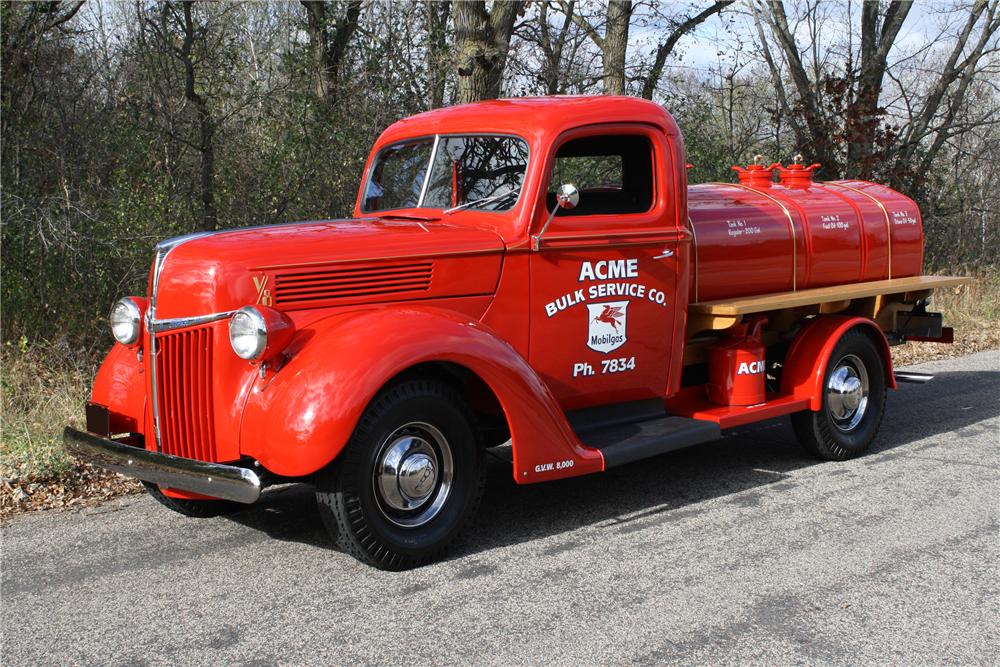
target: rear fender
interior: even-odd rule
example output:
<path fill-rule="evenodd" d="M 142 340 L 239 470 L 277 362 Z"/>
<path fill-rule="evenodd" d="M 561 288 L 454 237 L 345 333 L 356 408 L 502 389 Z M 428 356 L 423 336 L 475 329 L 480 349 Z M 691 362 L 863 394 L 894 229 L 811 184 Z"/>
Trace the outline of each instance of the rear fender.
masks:
<path fill-rule="evenodd" d="M 860 327 L 867 331 L 881 346 L 887 386 L 896 389 L 889 346 L 884 334 L 875 322 L 867 318 L 836 315 L 828 315 L 815 318 L 801 330 L 794 340 L 786 356 L 782 374 L 782 394 L 791 394 L 800 399 L 809 399 L 809 409 L 817 412 L 822 406 L 822 393 L 825 371 L 834 348 L 844 334 L 851 328 Z"/>
<path fill-rule="evenodd" d="M 289 350 L 290 358 L 278 372 L 256 383 L 246 402 L 241 429 L 241 453 L 259 460 L 269 471 L 286 476 L 304 476 L 323 468 L 343 449 L 367 405 L 392 378 L 415 365 L 430 362 L 448 362 L 466 368 L 484 381 L 498 398 L 511 430 L 515 480 L 524 483 L 567 477 L 604 470 L 600 452 L 580 444 L 551 393 L 527 362 L 509 345 L 481 323 L 456 312 L 428 306 L 409 306 L 345 312 L 325 319 L 298 333 Z"/>

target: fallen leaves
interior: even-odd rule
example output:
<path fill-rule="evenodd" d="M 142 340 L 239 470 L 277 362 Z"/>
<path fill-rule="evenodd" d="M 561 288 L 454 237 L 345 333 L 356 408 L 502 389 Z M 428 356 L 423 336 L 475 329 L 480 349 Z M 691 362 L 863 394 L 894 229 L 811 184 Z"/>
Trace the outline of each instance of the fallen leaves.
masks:
<path fill-rule="evenodd" d="M 70 470 L 45 478 L 37 476 L 0 478 L 0 519 L 6 519 L 23 512 L 46 509 L 73 508 L 97 504 L 116 497 L 140 493 L 143 489 L 138 481 L 86 464 L 76 464 Z"/>
<path fill-rule="evenodd" d="M 960 357 L 987 350 L 1000 351 L 1000 332 L 995 328 L 985 328 L 983 329 L 969 329 L 955 332 L 955 341 L 951 344 L 945 344 L 926 342 L 910 342 L 892 348 L 893 365 L 899 367 L 931 361 Z"/>

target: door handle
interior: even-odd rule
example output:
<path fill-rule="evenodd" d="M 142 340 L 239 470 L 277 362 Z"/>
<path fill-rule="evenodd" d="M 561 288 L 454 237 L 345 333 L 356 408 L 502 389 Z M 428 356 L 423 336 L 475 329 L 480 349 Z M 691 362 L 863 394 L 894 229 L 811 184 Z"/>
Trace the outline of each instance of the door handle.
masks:
<path fill-rule="evenodd" d="M 673 257 L 675 253 L 673 250 L 665 250 L 662 254 L 656 256 L 652 259 L 663 259 Z"/>

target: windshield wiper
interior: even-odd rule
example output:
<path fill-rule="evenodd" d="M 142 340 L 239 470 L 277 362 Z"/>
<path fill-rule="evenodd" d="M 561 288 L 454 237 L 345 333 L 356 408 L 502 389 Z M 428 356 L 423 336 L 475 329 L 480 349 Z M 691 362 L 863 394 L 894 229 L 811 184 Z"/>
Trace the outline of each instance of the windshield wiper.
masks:
<path fill-rule="evenodd" d="M 508 197 L 513 194 L 517 194 L 520 190 L 508 190 L 506 192 L 475 200 L 447 209 L 442 212 L 445 214 L 449 214 L 456 211 L 480 205 L 491 203 Z"/>

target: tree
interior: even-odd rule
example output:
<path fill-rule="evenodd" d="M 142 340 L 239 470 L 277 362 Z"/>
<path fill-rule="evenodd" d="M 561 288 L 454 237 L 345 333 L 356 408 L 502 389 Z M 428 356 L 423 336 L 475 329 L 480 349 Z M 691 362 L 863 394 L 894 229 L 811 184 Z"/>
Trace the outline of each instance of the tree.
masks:
<path fill-rule="evenodd" d="M 312 58 L 316 97 L 322 102 L 330 104 L 335 100 L 338 90 L 338 82 L 348 44 L 358 27 L 362 4 L 360 0 L 354 0 L 344 3 L 329 2 L 318 0 L 302 0 L 307 20 L 306 25 Z M 342 4 L 344 8 L 343 14 L 337 13 Z"/>
<path fill-rule="evenodd" d="M 612 39 L 606 43 L 608 0 L 336 2 L 199 2 L 143 0 L 116 4 L 65 2 L 0 3 L 2 162 L 0 166 L 0 301 L 4 306 L 4 340 L 41 339 L 65 333 L 74 345 L 107 347 L 106 307 L 122 294 L 144 294 L 152 245 L 158 240 L 196 230 L 350 215 L 371 143 L 391 122 L 429 108 L 503 94 L 594 93 L 606 88 L 654 98 L 671 108 L 683 132 L 693 180 L 728 180 L 730 165 L 761 154 L 784 159 L 800 150 L 824 163 L 823 178 L 853 173 L 892 185 L 918 200 L 924 215 L 927 267 L 995 271 L 1000 248 L 1000 89 L 999 0 L 953 0 L 951 4 L 857 3 L 744 1 L 737 6 L 711 0 L 683 3 L 634 0 L 611 6 Z M 709 35 L 715 9 L 729 16 L 715 34 L 717 63 L 671 69 L 692 30 Z M 819 157 L 809 142 L 829 152 Z M 779 40 L 782 17 L 788 34 Z"/>
<path fill-rule="evenodd" d="M 925 174 L 930 170 L 942 148 L 948 140 L 973 128 L 1000 122 L 1000 110 L 995 103 L 987 105 L 984 110 L 969 117 L 966 102 L 973 90 L 973 84 L 989 72 L 995 76 L 998 68 L 986 64 L 988 56 L 1000 52 L 1000 43 L 995 39 L 1000 29 L 1000 2 L 978 0 L 972 8 L 935 82 L 921 104 L 914 106 L 905 130 L 898 140 L 894 172 L 911 174 L 911 186 L 922 185 Z M 922 155 L 915 170 L 912 165 L 921 151 Z M 956 124 L 956 118 L 965 116 L 964 122 Z"/>
<path fill-rule="evenodd" d="M 454 4 L 455 47 L 456 55 L 456 103 L 466 103 L 486 99 L 493 99 L 500 96 L 504 70 L 516 19 L 525 7 L 522 0 L 495 0 L 491 10 L 487 9 L 485 0 L 464 0 Z"/>
<path fill-rule="evenodd" d="M 970 126 L 954 127 L 954 121 L 975 83 L 985 75 L 990 55 L 1000 51 L 996 38 L 1000 23 L 999 0 L 977 0 L 968 8 L 956 34 L 946 25 L 938 39 L 916 53 L 898 57 L 898 65 L 889 61 L 912 2 L 895 0 L 884 5 L 876 2 L 861 3 L 859 43 L 820 54 L 822 30 L 818 4 L 807 5 L 798 20 L 807 24 L 810 47 L 801 46 L 782 0 L 751 0 L 750 5 L 762 55 L 771 74 L 782 113 L 787 117 L 802 151 L 825 166 L 825 173 L 865 179 L 882 179 L 915 195 L 925 186 L 927 172 L 948 139 Z M 914 78 L 914 87 L 900 84 L 900 78 L 920 57 L 927 61 Z M 928 62 L 934 58 L 933 44 L 952 43 L 944 62 Z M 1000 122 L 1000 109 L 985 109 L 974 123 Z M 890 115 L 885 84 L 888 75 L 893 81 L 893 94 L 900 102 Z M 835 54 L 846 54 L 846 63 Z"/>
<path fill-rule="evenodd" d="M 633 7 L 632 0 L 608 0 L 604 19 L 604 35 L 599 30 L 599 23 L 592 22 L 581 14 L 573 12 L 573 8 L 563 2 L 563 10 L 566 15 L 572 18 L 587 35 L 601 52 L 603 67 L 603 93 L 609 95 L 625 95 L 625 67 L 629 30 Z"/>
<path fill-rule="evenodd" d="M 678 20 L 671 20 L 671 30 L 666 39 L 659 43 L 650 71 L 644 79 L 641 96 L 651 100 L 661 77 L 667 59 L 673 52 L 681 38 L 693 30 L 712 16 L 718 14 L 727 7 L 733 4 L 736 0 L 718 0 L 711 5 L 695 15 Z"/>
<path fill-rule="evenodd" d="M 634 10 L 633 0 L 608 0 L 605 14 L 604 33 L 600 33 L 599 24 L 593 23 L 580 14 L 572 14 L 573 18 L 601 51 L 603 60 L 603 77 L 604 93 L 610 95 L 624 95 L 626 91 L 626 67 L 629 32 Z M 665 39 L 659 43 L 649 73 L 644 77 L 641 92 L 643 97 L 651 99 L 661 76 L 666 62 L 681 39 L 710 17 L 719 13 L 726 7 L 733 4 L 736 0 L 718 0 L 697 14 L 683 18 L 669 17 L 665 19 L 670 31 Z M 571 16 L 571 10 L 564 5 L 564 11 Z M 654 6 L 654 13 L 659 13 L 659 8 Z"/>
<path fill-rule="evenodd" d="M 213 230 L 219 227 L 215 196 L 215 142 L 216 122 L 207 100 L 200 90 L 202 86 L 199 80 L 199 59 L 195 52 L 197 42 L 204 41 L 205 31 L 204 26 L 196 24 L 193 15 L 193 0 L 184 0 L 179 7 L 177 2 L 164 2 L 160 7 L 158 20 L 147 19 L 146 24 L 163 50 L 171 54 L 183 67 L 183 94 L 185 99 L 193 105 L 196 113 L 198 129 L 198 140 L 187 142 L 198 151 L 200 158 L 200 196 L 202 208 L 202 224 L 204 229 Z"/>
<path fill-rule="evenodd" d="M 561 25 L 556 31 L 550 27 L 548 18 L 549 0 L 545 0 L 539 4 L 538 29 L 538 42 L 543 54 L 543 65 L 540 73 L 544 86 L 546 95 L 554 95 L 560 93 L 563 54 L 569 35 L 569 31 L 572 24 L 575 0 L 570 0 L 563 5 L 564 17 Z"/>
<path fill-rule="evenodd" d="M 10 4 L 1 8 L 3 21 L 2 40 L 2 57 L 4 73 L 2 79 L 2 120 L 3 136 L 7 137 L 8 122 L 23 112 L 22 100 L 25 94 L 29 94 L 33 83 L 33 75 L 39 56 L 39 51 L 45 41 L 47 34 L 53 31 L 65 31 L 66 25 L 78 12 L 85 2 L 81 1 L 71 3 L 57 2 Z"/>
<path fill-rule="evenodd" d="M 443 66 L 447 58 L 448 49 L 447 38 L 447 25 L 451 10 L 451 0 L 426 0 L 425 5 L 425 12 L 426 30 L 428 39 L 427 56 L 427 86 L 429 93 L 429 108 L 438 108 L 444 105 L 444 101 L 447 78 L 447 69 Z"/>

